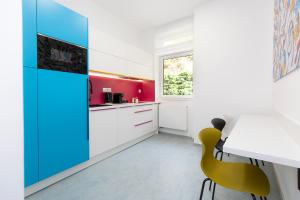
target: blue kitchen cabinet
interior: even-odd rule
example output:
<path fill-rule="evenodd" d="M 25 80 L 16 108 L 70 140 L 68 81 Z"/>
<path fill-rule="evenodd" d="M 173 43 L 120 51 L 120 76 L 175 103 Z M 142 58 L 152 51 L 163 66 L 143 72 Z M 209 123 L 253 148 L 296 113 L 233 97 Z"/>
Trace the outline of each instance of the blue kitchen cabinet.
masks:
<path fill-rule="evenodd" d="M 71 43 L 88 48 L 88 19 L 85 17 L 57 3 L 53 0 L 37 0 L 37 32 L 41 34 Z"/>
<path fill-rule="evenodd" d="M 23 16 L 23 65 L 27 67 L 37 68 L 37 38 L 36 17 L 36 0 L 23 0 L 22 4 Z"/>
<path fill-rule="evenodd" d="M 25 186 L 28 186 L 38 182 L 38 137 L 37 106 L 37 69 L 30 68 L 24 67 L 23 71 L 24 91 L 24 158 Z"/>
<path fill-rule="evenodd" d="M 39 143 L 39 179 L 41 180 L 88 160 L 89 156 L 88 125 L 88 87 L 87 83 L 88 79 L 87 75 L 78 74 L 38 69 L 38 113 Z"/>

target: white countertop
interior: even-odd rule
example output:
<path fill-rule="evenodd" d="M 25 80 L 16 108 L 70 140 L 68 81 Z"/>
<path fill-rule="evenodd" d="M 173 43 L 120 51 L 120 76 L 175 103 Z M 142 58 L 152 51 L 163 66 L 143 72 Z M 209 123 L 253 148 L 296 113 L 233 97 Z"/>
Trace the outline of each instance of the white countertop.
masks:
<path fill-rule="evenodd" d="M 138 106 L 151 105 L 155 104 L 159 104 L 161 102 L 143 102 L 139 103 L 130 103 L 114 104 L 108 104 L 112 106 L 106 106 L 90 107 L 89 110 L 92 111 L 103 110 L 107 110 L 119 108 L 129 107 Z"/>
<path fill-rule="evenodd" d="M 248 157 L 288 166 L 300 168 L 300 146 L 290 136 L 280 123 L 280 122 L 275 116 L 269 115 L 244 115 L 240 117 L 231 133 L 228 138 L 223 148 L 224 152 L 230 153 L 246 157 Z"/>

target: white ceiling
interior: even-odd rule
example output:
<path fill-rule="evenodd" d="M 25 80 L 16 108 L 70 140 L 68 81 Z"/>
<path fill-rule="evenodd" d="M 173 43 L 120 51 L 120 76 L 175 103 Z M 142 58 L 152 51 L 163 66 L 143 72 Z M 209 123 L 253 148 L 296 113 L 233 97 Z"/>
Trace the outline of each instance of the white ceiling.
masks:
<path fill-rule="evenodd" d="M 193 10 L 202 2 L 207 0 L 95 0 L 98 4 L 115 16 L 119 17 L 141 30 L 145 30 L 166 24 L 173 21 L 193 15 Z"/>

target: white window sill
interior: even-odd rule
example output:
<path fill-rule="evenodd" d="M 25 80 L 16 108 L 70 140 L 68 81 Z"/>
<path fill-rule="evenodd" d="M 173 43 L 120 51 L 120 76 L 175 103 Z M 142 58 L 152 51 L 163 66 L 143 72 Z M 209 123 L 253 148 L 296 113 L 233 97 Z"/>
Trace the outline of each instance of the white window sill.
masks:
<path fill-rule="evenodd" d="M 160 95 L 160 100 L 175 101 L 191 101 L 193 99 L 193 95 L 189 96 L 166 96 L 162 95 L 161 97 Z"/>

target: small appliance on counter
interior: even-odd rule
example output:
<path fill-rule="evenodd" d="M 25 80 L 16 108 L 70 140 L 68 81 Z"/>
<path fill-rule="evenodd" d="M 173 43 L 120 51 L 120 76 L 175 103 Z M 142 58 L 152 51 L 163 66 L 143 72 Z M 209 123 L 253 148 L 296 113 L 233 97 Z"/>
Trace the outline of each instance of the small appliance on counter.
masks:
<path fill-rule="evenodd" d="M 104 95 L 104 102 L 107 103 L 113 103 L 113 94 L 110 92 L 105 92 Z"/>
<path fill-rule="evenodd" d="M 116 104 L 124 103 L 123 100 L 123 95 L 124 97 L 123 93 L 114 93 L 113 96 L 113 103 L 118 103 Z"/>
<path fill-rule="evenodd" d="M 139 99 L 136 97 L 134 98 L 132 98 L 132 103 L 139 103 Z"/>

